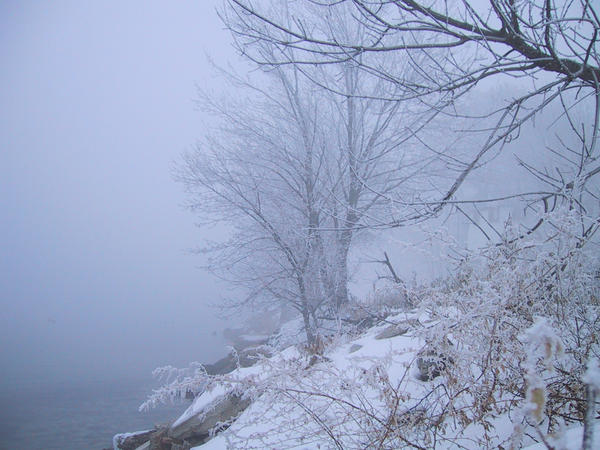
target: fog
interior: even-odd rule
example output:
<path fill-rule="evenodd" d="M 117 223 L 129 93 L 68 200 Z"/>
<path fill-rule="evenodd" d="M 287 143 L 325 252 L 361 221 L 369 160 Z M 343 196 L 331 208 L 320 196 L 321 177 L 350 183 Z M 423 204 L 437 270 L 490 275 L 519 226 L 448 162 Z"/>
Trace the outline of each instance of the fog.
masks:
<path fill-rule="evenodd" d="M 181 187 L 172 180 L 171 164 L 202 135 L 204 116 L 194 108 L 196 85 L 221 90 L 207 59 L 207 54 L 220 63 L 236 59 L 228 37 L 214 11 L 217 1 L 175 2 L 82 2 L 76 0 L 55 2 L 3 2 L 0 8 L 0 104 L 0 214 L 0 352 L 3 387 L 31 383 L 148 376 L 154 367 L 165 364 L 184 365 L 193 360 L 211 361 L 225 351 L 220 332 L 225 325 L 206 304 L 216 301 L 224 288 L 198 267 L 202 261 L 187 250 L 201 241 L 203 232 L 194 226 L 194 216 L 181 206 L 186 201 Z"/>

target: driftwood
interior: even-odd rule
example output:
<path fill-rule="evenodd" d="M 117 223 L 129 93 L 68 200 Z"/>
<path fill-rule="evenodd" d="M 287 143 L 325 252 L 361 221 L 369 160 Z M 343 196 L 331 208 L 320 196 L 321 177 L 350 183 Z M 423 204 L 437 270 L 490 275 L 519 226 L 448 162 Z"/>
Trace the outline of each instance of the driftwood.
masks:
<path fill-rule="evenodd" d="M 196 445 L 200 444 L 208 440 L 212 432 L 221 431 L 227 428 L 228 424 L 246 409 L 250 404 L 250 400 L 237 395 L 227 394 L 219 397 L 202 409 L 199 413 L 195 414 L 181 423 L 171 427 L 168 432 L 168 436 L 175 439 L 192 442 Z"/>

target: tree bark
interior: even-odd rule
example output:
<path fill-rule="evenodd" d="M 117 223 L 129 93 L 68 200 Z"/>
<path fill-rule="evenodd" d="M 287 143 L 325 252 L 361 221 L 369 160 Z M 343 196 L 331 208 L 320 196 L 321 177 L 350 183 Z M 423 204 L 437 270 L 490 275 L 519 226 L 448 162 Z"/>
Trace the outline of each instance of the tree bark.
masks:
<path fill-rule="evenodd" d="M 594 440 L 594 432 L 596 393 L 594 386 L 588 385 L 586 388 L 586 410 L 584 420 L 584 430 L 583 435 L 582 450 L 593 450 Z"/>

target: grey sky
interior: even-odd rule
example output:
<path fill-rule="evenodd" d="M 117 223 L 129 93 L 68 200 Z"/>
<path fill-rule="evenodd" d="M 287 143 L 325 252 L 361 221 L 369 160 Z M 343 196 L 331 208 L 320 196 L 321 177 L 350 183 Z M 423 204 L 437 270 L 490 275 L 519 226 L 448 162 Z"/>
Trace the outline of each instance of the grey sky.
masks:
<path fill-rule="evenodd" d="M 182 365 L 191 360 L 211 360 L 223 351 L 221 340 L 212 333 L 223 326 L 201 302 L 214 300 L 219 291 L 213 280 L 196 268 L 201 261 L 185 252 L 202 239 L 191 214 L 181 208 L 184 198 L 181 187 L 171 180 L 170 164 L 202 134 L 202 114 L 194 110 L 195 84 L 219 88 L 204 54 L 209 54 L 219 62 L 235 58 L 228 36 L 214 13 L 217 0 L 177 1 L 113 1 L 91 2 L 74 0 L 50 2 L 6 1 L 0 3 L 0 353 L 4 384 L 19 379 L 143 375 L 160 364 Z"/>

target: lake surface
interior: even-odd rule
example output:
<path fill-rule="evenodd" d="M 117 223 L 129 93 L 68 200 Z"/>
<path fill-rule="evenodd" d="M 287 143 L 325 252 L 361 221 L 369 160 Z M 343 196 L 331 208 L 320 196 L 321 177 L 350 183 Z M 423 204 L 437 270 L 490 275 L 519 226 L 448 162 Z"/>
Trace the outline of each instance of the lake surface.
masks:
<path fill-rule="evenodd" d="M 187 401 L 176 405 L 167 405 L 145 413 L 138 412 L 138 407 L 157 384 L 152 378 L 141 380 L 96 381 L 86 383 L 54 385 L 50 386 L 34 385 L 8 392 L 0 391 L 0 450 L 100 450 L 112 447 L 112 438 L 115 433 L 148 429 L 154 425 L 170 421 L 178 417 L 191 402 Z"/>

